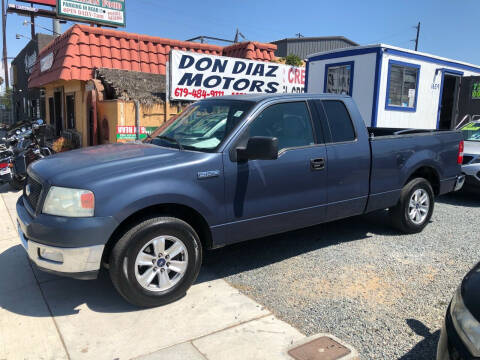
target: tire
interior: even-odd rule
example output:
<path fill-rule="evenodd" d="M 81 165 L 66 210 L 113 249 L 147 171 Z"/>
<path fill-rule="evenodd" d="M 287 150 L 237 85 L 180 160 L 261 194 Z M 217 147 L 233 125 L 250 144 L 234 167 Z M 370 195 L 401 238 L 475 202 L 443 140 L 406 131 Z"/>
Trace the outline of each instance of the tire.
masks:
<path fill-rule="evenodd" d="M 193 228 L 184 221 L 171 217 L 156 217 L 139 222 L 123 235 L 115 245 L 110 256 L 110 276 L 117 291 L 130 303 L 142 307 L 153 307 L 163 305 L 177 300 L 184 296 L 199 274 L 202 261 L 202 248 L 200 240 Z M 161 254 L 153 254 L 155 249 Z M 171 252 L 172 257 L 168 257 Z M 178 255 L 172 256 L 178 252 Z"/>
<path fill-rule="evenodd" d="M 403 232 L 409 234 L 418 233 L 422 231 L 429 222 L 434 210 L 434 192 L 429 182 L 423 178 L 415 178 L 405 185 L 401 192 L 399 201 L 396 206 L 390 209 L 390 216 L 394 227 Z M 415 212 L 411 210 L 415 208 Z"/>

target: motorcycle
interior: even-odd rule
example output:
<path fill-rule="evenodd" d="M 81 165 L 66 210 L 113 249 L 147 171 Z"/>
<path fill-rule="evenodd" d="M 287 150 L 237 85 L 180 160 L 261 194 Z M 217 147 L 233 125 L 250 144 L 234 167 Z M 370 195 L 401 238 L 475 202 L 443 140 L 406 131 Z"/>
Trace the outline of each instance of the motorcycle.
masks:
<path fill-rule="evenodd" d="M 17 129 L 13 135 L 5 140 L 4 152 L 0 148 L 0 177 L 0 181 L 9 182 L 11 187 L 17 190 L 22 189 L 27 175 L 27 167 L 33 162 L 44 157 L 52 155 L 54 151 L 44 143 L 42 145 L 37 136 L 38 132 L 45 126 L 42 120 L 37 120 L 28 128 Z"/>

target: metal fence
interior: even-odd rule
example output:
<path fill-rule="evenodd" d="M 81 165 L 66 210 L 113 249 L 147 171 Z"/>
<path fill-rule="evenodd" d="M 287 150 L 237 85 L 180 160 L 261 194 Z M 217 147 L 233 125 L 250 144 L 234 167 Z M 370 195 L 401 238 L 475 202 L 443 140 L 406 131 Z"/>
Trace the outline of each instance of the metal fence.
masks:
<path fill-rule="evenodd" d="M 0 123 L 3 124 L 13 124 L 14 121 L 13 116 L 13 112 L 10 110 L 4 109 L 0 109 Z"/>

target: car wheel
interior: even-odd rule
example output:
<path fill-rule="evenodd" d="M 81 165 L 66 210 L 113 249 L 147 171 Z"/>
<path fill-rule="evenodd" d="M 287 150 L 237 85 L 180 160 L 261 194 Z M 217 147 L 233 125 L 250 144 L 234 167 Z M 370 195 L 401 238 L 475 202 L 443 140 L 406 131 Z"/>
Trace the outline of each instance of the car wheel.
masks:
<path fill-rule="evenodd" d="M 411 234 L 421 232 L 428 223 L 433 213 L 434 205 L 434 195 L 433 190 L 429 182 L 423 178 L 417 178 L 410 181 L 402 190 L 398 204 L 390 210 L 390 214 L 394 227 L 405 233 Z"/>
<path fill-rule="evenodd" d="M 198 236 L 192 227 L 180 219 L 169 217 L 157 217 L 140 222 L 125 233 L 115 245 L 110 256 L 110 275 L 113 283 L 118 292 L 129 302 L 137 306 L 148 307 L 160 306 L 171 302 L 183 297 L 188 289 L 196 279 L 200 270 L 202 258 L 202 247 Z"/>

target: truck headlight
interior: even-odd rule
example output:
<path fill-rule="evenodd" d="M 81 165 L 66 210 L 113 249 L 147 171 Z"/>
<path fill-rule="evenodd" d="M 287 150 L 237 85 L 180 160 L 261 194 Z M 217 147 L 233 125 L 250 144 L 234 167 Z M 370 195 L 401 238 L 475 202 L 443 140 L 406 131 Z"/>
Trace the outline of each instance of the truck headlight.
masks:
<path fill-rule="evenodd" d="M 66 188 L 62 187 L 52 186 L 49 190 L 43 206 L 43 213 L 53 215 L 68 217 L 92 217 L 94 214 L 94 205 L 95 201 L 93 192 L 87 190 Z"/>
<path fill-rule="evenodd" d="M 465 306 L 461 293 L 461 288 L 459 287 L 451 303 L 450 312 L 455 327 L 460 337 L 473 356 L 477 357 L 480 356 L 480 323 L 470 312 Z"/>

